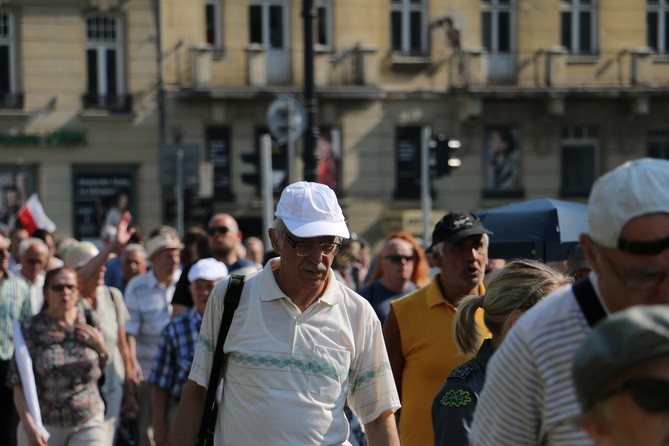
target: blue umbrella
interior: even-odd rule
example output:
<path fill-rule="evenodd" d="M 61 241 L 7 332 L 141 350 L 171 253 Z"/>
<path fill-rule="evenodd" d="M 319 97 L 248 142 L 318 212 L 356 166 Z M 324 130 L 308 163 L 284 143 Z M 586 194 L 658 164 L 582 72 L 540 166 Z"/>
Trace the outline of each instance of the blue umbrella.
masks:
<path fill-rule="evenodd" d="M 546 198 L 541 198 L 511 204 L 482 211 L 475 213 L 481 220 L 485 228 L 493 232 L 490 238 L 490 250 L 489 254 L 491 258 L 534 258 L 545 261 L 565 260 L 570 250 L 578 243 L 579 235 L 588 230 L 587 215 L 587 205 L 579 203 Z"/>

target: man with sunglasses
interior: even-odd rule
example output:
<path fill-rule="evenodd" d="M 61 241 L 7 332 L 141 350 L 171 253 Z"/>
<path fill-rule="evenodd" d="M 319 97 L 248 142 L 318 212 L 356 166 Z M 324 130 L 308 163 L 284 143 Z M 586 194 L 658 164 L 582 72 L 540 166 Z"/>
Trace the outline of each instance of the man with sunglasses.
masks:
<path fill-rule="evenodd" d="M 226 362 L 214 441 L 214 445 L 325 444 L 347 444 L 349 428 L 344 409 L 346 401 L 364 423 L 369 445 L 399 445 L 393 414 L 399 405 L 379 322 L 370 304 L 352 290 L 336 280 L 331 265 L 343 239 L 351 236 L 334 192 L 328 187 L 319 183 L 299 182 L 287 186 L 282 193 L 275 213 L 276 219 L 269 233 L 272 247 L 279 257 L 271 259 L 261 271 L 248 276 L 224 346 Z M 189 379 L 185 385 L 170 439 L 172 445 L 194 445 L 203 410 L 218 331 L 220 326 L 227 280 L 223 280 L 214 290 L 208 302 Z"/>
<path fill-rule="evenodd" d="M 669 321 L 669 306 L 663 305 L 635 306 L 611 316 L 595 327 L 583 341 L 574 356 L 572 371 L 576 391 L 583 413 L 579 420 L 581 426 L 598 445 L 655 445 L 666 444 L 669 440 Z"/>
<path fill-rule="evenodd" d="M 454 210 L 447 213 L 434 227 L 431 247 L 433 258 L 440 271 L 429 284 L 390 303 L 391 308 L 385 321 L 383 330 L 395 381 L 401 396 L 402 407 L 399 426 L 401 443 L 409 445 L 434 445 L 431 411 L 432 401 L 443 383 L 454 368 L 467 361 L 467 357 L 459 352 L 451 334 L 458 303 L 465 296 L 483 294 L 484 289 L 482 284 L 488 257 L 488 235 L 492 233 L 486 229 L 475 215 L 466 211 Z"/>
<path fill-rule="evenodd" d="M 237 244 L 242 241 L 242 233 L 235 218 L 229 214 L 221 213 L 213 216 L 209 221 L 206 229 L 207 237 L 208 256 L 225 264 L 228 270 L 232 274 L 244 275 L 257 269 L 253 261 L 239 257 L 236 250 Z M 183 273 L 177 284 L 172 302 L 173 308 L 173 317 L 191 308 L 194 304 L 187 277 L 190 269 L 194 263 L 183 266 Z"/>
<path fill-rule="evenodd" d="M 417 255 L 412 244 L 406 240 L 394 237 L 387 240 L 382 247 L 377 260 L 380 271 L 380 277 L 358 292 L 372 304 L 382 324 L 390 310 L 390 301 L 409 293 L 417 289 L 417 285 L 411 280 L 417 259 Z"/>
<path fill-rule="evenodd" d="M 599 178 L 593 185 L 588 202 L 589 231 L 581 235 L 580 241 L 592 271 L 582 280 L 554 292 L 519 319 L 491 360 L 488 368 L 486 384 L 473 419 L 469 439 L 472 445 L 503 445 L 538 444 L 575 446 L 592 444 L 586 433 L 572 422 L 580 412 L 570 368 L 573 353 L 595 324 L 609 315 L 636 305 L 669 303 L 669 171 L 669 160 L 641 159 L 626 163 Z"/>

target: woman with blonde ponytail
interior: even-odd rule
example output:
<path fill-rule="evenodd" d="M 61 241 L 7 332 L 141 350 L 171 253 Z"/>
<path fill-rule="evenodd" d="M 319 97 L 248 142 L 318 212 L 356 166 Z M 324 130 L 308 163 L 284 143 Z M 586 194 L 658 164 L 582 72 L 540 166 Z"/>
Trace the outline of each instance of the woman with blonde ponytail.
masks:
<path fill-rule="evenodd" d="M 506 334 L 520 316 L 553 290 L 571 282 L 571 278 L 539 262 L 531 260 L 516 260 L 497 270 L 485 279 L 486 292 L 484 296 L 468 296 L 459 303 L 453 328 L 454 340 L 463 353 L 470 356 L 476 354 L 474 358 L 453 370 L 435 397 L 432 407 L 432 418 L 434 431 L 435 445 L 468 445 L 467 433 L 480 392 L 483 388 L 487 363 L 497 347 L 501 344 Z M 493 337 L 480 343 L 482 335 L 475 319 L 475 314 L 480 307 L 484 312 L 484 322 Z"/>

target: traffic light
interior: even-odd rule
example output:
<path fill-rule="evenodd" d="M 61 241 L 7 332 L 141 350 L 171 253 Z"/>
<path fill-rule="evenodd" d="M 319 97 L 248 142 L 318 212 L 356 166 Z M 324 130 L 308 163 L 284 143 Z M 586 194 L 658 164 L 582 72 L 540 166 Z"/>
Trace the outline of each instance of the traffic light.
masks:
<path fill-rule="evenodd" d="M 457 153 L 461 146 L 460 140 L 449 138 L 442 134 L 439 135 L 433 136 L 430 142 L 430 170 L 433 177 L 438 178 L 450 174 L 453 170 L 461 165 L 461 160 L 457 157 Z"/>
<path fill-rule="evenodd" d="M 248 163 L 253 165 L 253 173 L 243 173 L 241 176 L 242 182 L 254 186 L 258 191 L 260 188 L 260 170 L 259 153 L 256 151 L 248 153 L 242 153 L 241 156 L 243 162 Z"/>

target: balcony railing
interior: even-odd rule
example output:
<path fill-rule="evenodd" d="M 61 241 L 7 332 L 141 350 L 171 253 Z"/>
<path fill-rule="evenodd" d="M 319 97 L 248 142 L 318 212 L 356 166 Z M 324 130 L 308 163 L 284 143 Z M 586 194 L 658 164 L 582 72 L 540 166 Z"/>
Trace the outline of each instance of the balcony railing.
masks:
<path fill-rule="evenodd" d="M 132 97 L 129 95 L 100 95 L 86 94 L 82 96 L 82 108 L 90 110 L 104 110 L 113 113 L 129 113 L 132 109 Z"/>
<path fill-rule="evenodd" d="M 522 88 L 594 88 L 649 87 L 669 87 L 669 57 L 654 54 L 645 48 L 620 50 L 615 52 L 605 52 L 594 55 L 572 55 L 559 47 L 532 51 L 511 53 L 507 55 L 488 54 L 481 50 L 463 50 L 449 58 L 449 85 L 454 88 L 507 86 Z"/>
<path fill-rule="evenodd" d="M 314 79 L 317 87 L 370 87 L 398 89 L 410 89 L 418 87 L 411 82 L 424 82 L 426 86 L 439 90 L 477 88 L 542 90 L 549 89 L 619 89 L 624 88 L 669 87 L 669 57 L 655 54 L 643 48 L 604 52 L 594 55 L 572 55 L 560 47 L 549 48 L 503 54 L 490 54 L 482 49 L 464 48 L 448 55 L 426 57 L 420 64 L 413 64 L 410 73 L 392 64 L 375 49 L 357 45 L 337 52 L 315 52 L 314 57 Z M 190 47 L 182 44 L 165 58 L 165 84 L 173 87 L 200 89 L 245 87 L 256 88 L 279 86 L 301 86 L 303 82 L 302 51 L 274 52 L 259 45 L 215 51 L 207 45 Z M 417 70 L 425 75 L 416 76 Z M 380 78 L 384 79 L 384 85 L 380 85 Z"/>
<path fill-rule="evenodd" d="M 165 61 L 166 75 L 166 83 L 173 83 L 181 87 L 199 88 L 248 86 L 253 87 L 275 86 L 279 85 L 296 86 L 301 85 L 303 81 L 302 52 L 295 51 L 277 52 L 267 51 L 261 46 L 252 46 L 241 49 L 228 49 L 216 52 L 208 46 L 198 46 L 182 51 L 176 51 Z M 317 86 L 375 86 L 378 81 L 379 60 L 375 49 L 358 45 L 335 54 L 328 52 L 314 52 L 314 80 Z"/>
<path fill-rule="evenodd" d="M 22 93 L 18 93 L 0 92 L 0 109 L 22 109 L 23 107 L 24 96 Z"/>

